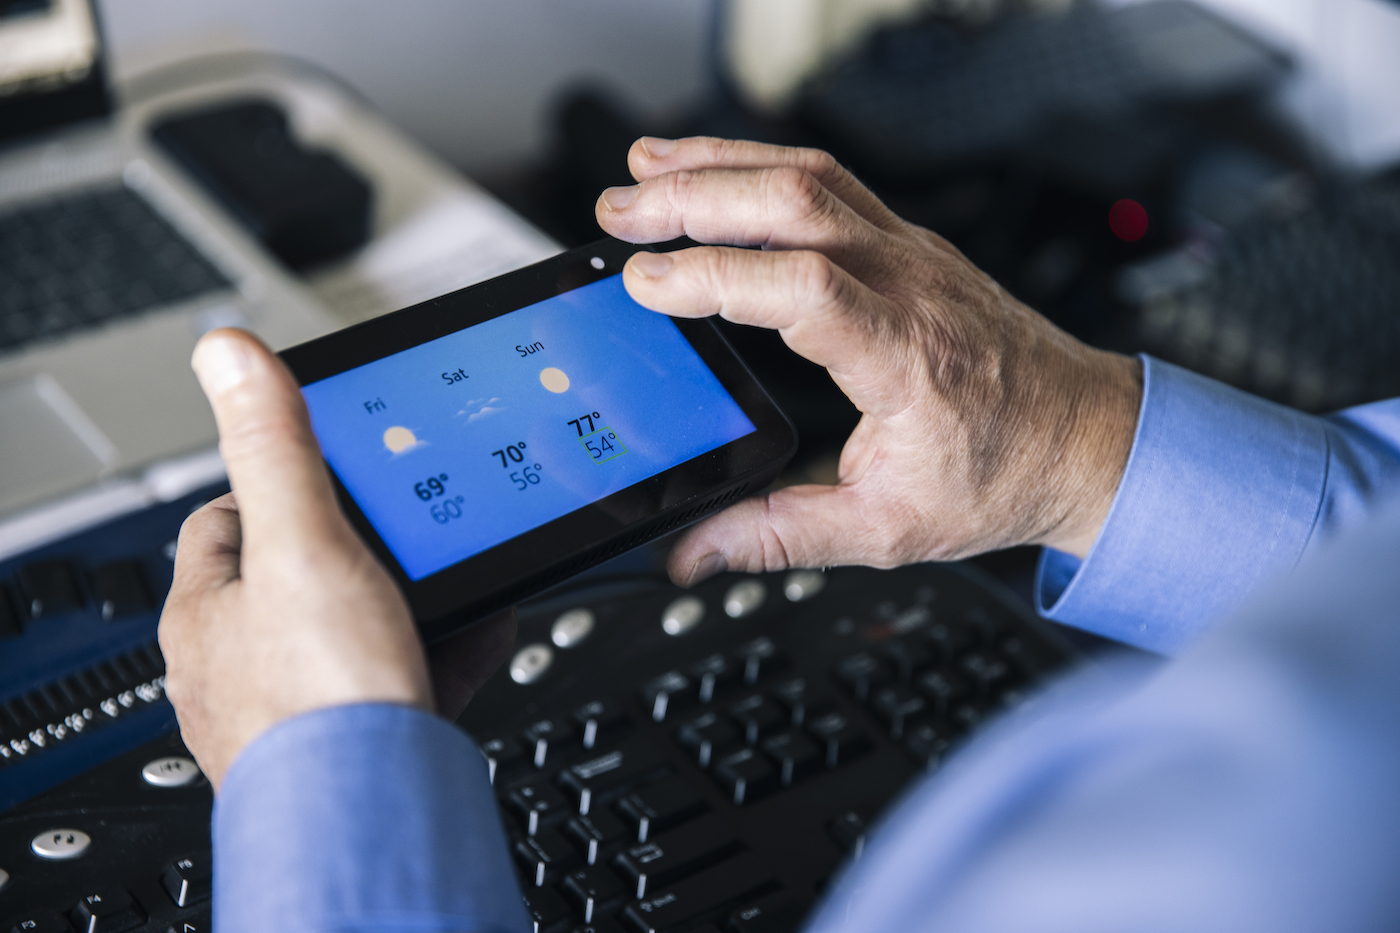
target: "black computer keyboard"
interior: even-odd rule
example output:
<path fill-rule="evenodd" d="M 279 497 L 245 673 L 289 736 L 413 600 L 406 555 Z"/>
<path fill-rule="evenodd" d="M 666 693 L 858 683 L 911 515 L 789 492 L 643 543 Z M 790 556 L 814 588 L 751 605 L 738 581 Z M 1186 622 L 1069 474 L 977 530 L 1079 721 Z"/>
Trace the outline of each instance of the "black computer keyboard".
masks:
<path fill-rule="evenodd" d="M 855 568 L 745 576 L 730 573 L 685 592 L 655 574 L 600 576 L 522 606 L 516 655 L 478 694 L 460 721 L 486 754 L 528 909 L 538 931 L 793 931 L 845 859 L 859 858 L 868 826 L 912 780 L 938 763 L 986 719 L 1020 702 L 1028 690 L 1074 657 L 1063 641 L 979 570 L 961 565 L 921 565 L 888 572 Z M 209 923 L 211 794 L 175 734 L 165 735 L 0 814 L 0 930 L 204 933 Z"/>
<path fill-rule="evenodd" d="M 1139 344 L 1155 355 L 1259 395 L 1315 413 L 1400 396 L 1400 182 L 1379 180 L 1322 192 L 1312 204 L 1284 217 L 1260 216 L 1224 234 L 1219 251 L 1187 249 L 1128 271 L 1124 281 L 1140 280 L 1130 291 L 1142 293 L 1137 321 Z"/>
<path fill-rule="evenodd" d="M 229 286 L 225 277 L 140 197 L 119 184 L 64 195 L 0 209 L 0 352 Z"/>

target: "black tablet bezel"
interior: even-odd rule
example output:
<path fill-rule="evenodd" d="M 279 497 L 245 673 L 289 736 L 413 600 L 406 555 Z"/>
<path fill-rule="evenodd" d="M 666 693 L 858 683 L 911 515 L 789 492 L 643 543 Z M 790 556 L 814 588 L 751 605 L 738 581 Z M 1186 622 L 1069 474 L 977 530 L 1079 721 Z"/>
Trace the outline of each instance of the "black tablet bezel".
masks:
<path fill-rule="evenodd" d="M 454 628 L 460 614 L 494 610 L 506 602 L 491 597 L 529 578 L 542 579 L 540 568 L 567 564 L 583 566 L 592 550 L 668 512 L 683 512 L 695 503 L 755 476 L 767 481 L 796 452 L 796 431 L 711 321 L 673 318 L 676 326 L 758 430 L 416 581 L 410 579 L 328 464 L 342 506 L 349 520 L 401 587 L 425 635 Z M 608 238 L 513 272 L 357 325 L 286 350 L 280 354 L 302 387 L 617 274 L 631 255 L 647 248 Z"/>

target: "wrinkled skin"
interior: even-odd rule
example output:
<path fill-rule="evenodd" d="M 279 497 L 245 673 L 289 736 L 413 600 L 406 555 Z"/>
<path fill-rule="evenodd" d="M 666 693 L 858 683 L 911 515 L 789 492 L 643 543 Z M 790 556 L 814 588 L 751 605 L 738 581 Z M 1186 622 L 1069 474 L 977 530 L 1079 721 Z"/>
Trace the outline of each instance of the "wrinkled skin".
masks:
<path fill-rule="evenodd" d="M 216 789 L 238 752 L 273 724 L 305 712 L 348 703 L 385 702 L 417 707 L 455 718 L 482 682 L 503 662 L 514 642 L 514 613 L 495 616 L 435 648 L 430 664 L 398 588 L 355 533 L 339 508 L 297 385 L 280 361 L 250 334 L 226 329 L 208 334 L 196 348 L 194 365 L 214 409 L 233 492 L 200 508 L 181 528 L 173 584 L 160 622 L 159 641 L 167 663 L 166 691 L 178 714 L 183 739 Z"/>
<path fill-rule="evenodd" d="M 1046 544 L 1081 556 L 1087 553 L 1108 512 L 1131 447 L 1142 392 L 1139 362 L 1082 345 L 1015 299 L 936 234 L 900 220 L 825 152 L 705 138 L 672 141 L 645 138 L 632 145 L 628 163 L 639 185 L 610 189 L 598 200 L 597 219 L 607 233 L 630 242 L 660 242 L 684 235 L 708 245 L 667 254 L 633 256 L 623 273 L 628 292 L 647 308 L 680 317 L 721 316 L 730 321 L 778 330 L 789 348 L 825 368 L 863 415 L 841 454 L 837 486 L 795 486 L 742 502 L 685 534 L 672 551 L 669 568 L 674 580 L 686 586 L 724 569 L 754 571 L 850 564 L 890 567 L 923 560 L 946 560 L 1019 544 Z"/>

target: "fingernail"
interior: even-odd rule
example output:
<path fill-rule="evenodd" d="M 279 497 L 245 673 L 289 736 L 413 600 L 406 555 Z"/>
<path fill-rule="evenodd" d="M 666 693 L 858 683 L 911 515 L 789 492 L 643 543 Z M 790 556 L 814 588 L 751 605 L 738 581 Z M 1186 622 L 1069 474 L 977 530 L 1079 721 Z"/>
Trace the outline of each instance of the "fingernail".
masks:
<path fill-rule="evenodd" d="M 648 155 L 654 158 L 660 158 L 669 154 L 675 148 L 676 140 L 649 136 L 641 138 L 641 142 Z"/>
<path fill-rule="evenodd" d="M 605 203 L 613 210 L 622 210 L 629 206 L 636 198 L 639 192 L 639 185 L 612 187 L 605 190 L 602 196 Z"/>
<path fill-rule="evenodd" d="M 230 337 L 213 335 L 204 337 L 197 345 L 190 363 L 207 397 L 213 398 L 241 384 L 248 376 L 252 360 L 240 340 Z"/>
<path fill-rule="evenodd" d="M 686 583 L 687 587 L 697 584 L 727 570 L 728 566 L 726 557 L 722 554 L 713 553 L 704 557 L 695 563 L 689 578 Z"/>
<path fill-rule="evenodd" d="M 674 262 L 670 255 L 646 252 L 639 252 L 633 256 L 631 263 L 634 269 L 645 277 L 654 278 L 663 277 L 672 267 Z"/>

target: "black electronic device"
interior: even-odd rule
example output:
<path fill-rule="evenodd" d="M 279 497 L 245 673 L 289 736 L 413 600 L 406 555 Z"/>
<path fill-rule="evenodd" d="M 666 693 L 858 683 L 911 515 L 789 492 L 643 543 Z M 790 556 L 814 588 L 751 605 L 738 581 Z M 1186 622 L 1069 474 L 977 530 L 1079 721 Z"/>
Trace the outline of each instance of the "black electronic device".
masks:
<path fill-rule="evenodd" d="M 638 305 L 622 287 L 621 266 L 641 247 L 606 240 L 282 352 L 301 385 L 319 441 L 351 521 L 401 587 L 424 633 L 430 640 L 758 491 L 776 476 L 797 448 L 795 430 L 709 320 L 672 320 Z"/>
<path fill-rule="evenodd" d="M 459 721 L 486 755 L 526 905 L 537 931 L 792 933 L 844 863 L 860 857 L 868 830 L 900 794 L 988 720 L 1013 707 L 1075 657 L 1055 631 L 974 566 L 926 564 L 889 571 L 855 568 L 748 575 L 725 574 L 685 592 L 654 573 L 614 573 L 583 580 L 522 605 L 514 660 L 484 685 Z M 173 732 L 134 748 L 0 814 L 0 932 L 38 917 L 61 931 L 90 921 L 86 900 L 98 893 L 115 916 L 105 928 L 141 933 L 206 933 L 210 923 L 210 791 Z M 159 529 L 126 527 L 141 543 L 171 536 L 180 517 L 172 511 Z M 73 752 L 96 737 L 63 739 Z M 95 733 L 113 734 L 121 719 Z"/>
<path fill-rule="evenodd" d="M 293 134 L 283 108 L 268 100 L 243 100 L 161 118 L 151 129 L 152 138 L 276 256 L 298 271 L 339 257 L 364 244 L 370 235 L 373 191 L 366 179 L 331 152 L 305 146 Z"/>

